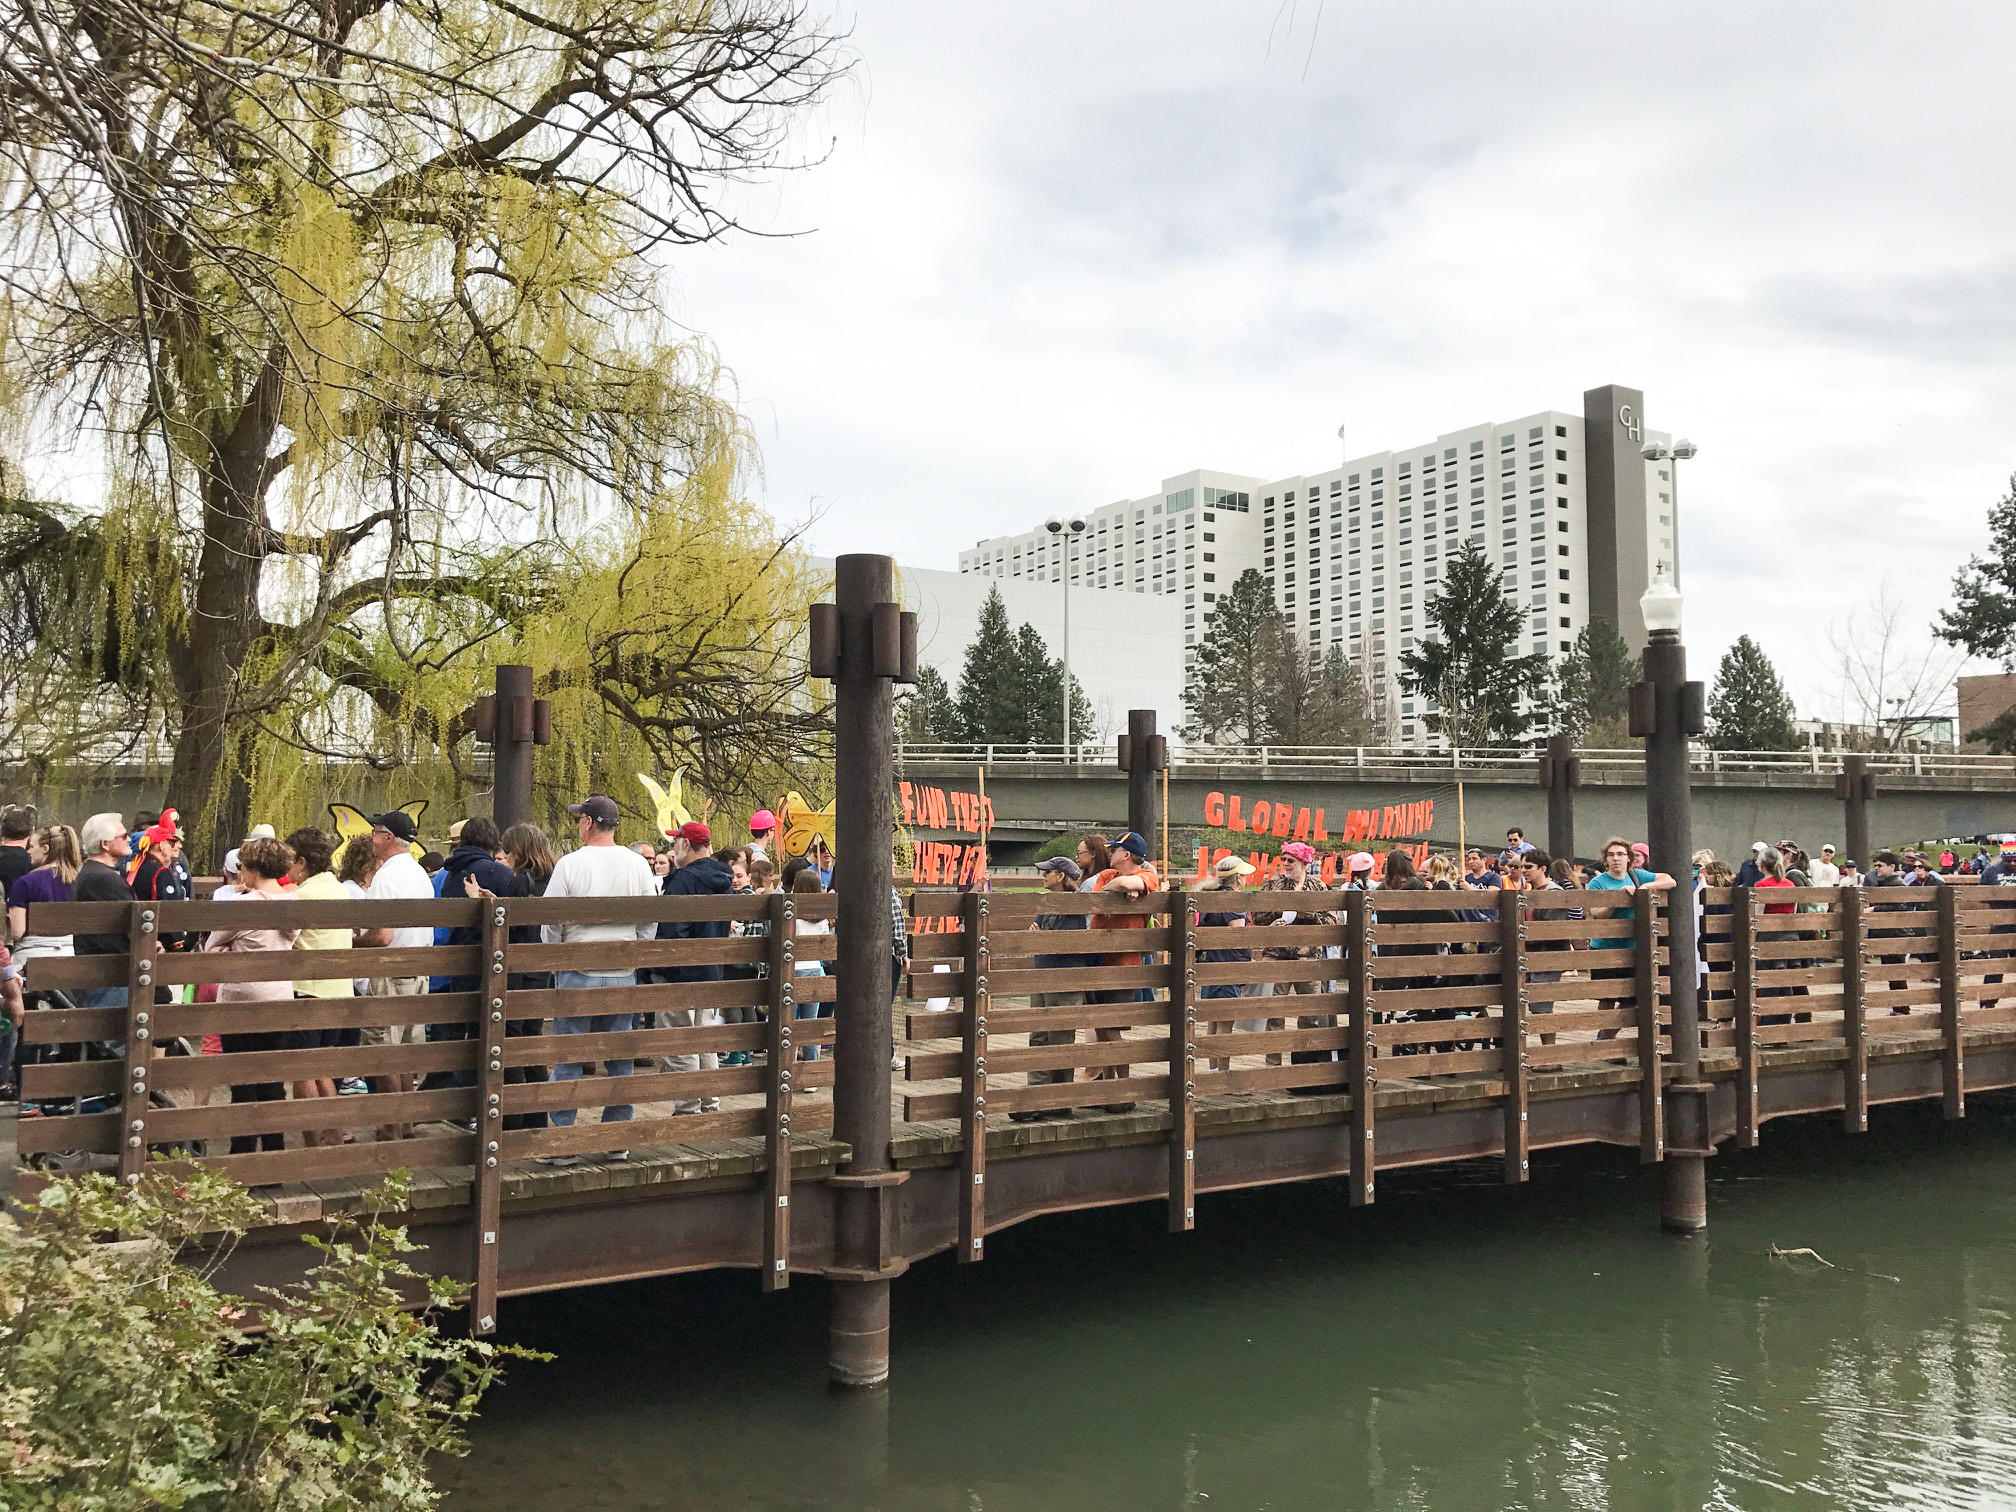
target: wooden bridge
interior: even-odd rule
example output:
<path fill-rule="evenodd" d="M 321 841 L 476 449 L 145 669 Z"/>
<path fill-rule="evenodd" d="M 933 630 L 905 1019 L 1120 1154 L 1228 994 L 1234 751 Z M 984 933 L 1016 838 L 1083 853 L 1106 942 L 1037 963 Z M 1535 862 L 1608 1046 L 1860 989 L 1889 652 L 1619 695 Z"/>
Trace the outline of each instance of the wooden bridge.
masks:
<path fill-rule="evenodd" d="M 1715 892 L 1705 895 L 1700 1083 L 1680 1099 L 1666 997 L 1665 920 L 1645 896 L 1627 920 L 1614 892 L 1161 893 L 1133 902 L 1102 895 L 916 894 L 907 900 L 910 964 L 899 1000 L 846 1004 L 837 1022 L 833 896 L 314 903 L 262 901 L 33 905 L 35 932 L 124 934 L 126 953 L 32 960 L 27 985 L 36 994 L 124 988 L 125 1006 L 31 1010 L 19 1149 L 32 1167 L 89 1162 L 134 1179 L 149 1159 L 199 1159 L 261 1189 L 270 1225 L 234 1250 L 225 1279 L 241 1286 L 292 1278 L 310 1257 L 299 1237 L 364 1204 L 382 1172 L 415 1172 L 408 1222 L 424 1268 L 470 1283 L 472 1326 L 492 1329 L 501 1297 L 717 1266 L 753 1269 L 769 1289 L 812 1275 L 835 1282 L 835 1374 L 856 1382 L 886 1374 L 889 1282 L 919 1258 L 944 1251 L 979 1262 L 988 1233 L 1048 1213 L 1129 1202 L 1165 1202 L 1172 1232 L 1209 1220 L 1210 1192 L 1343 1177 L 1352 1202 L 1371 1203 L 1382 1170 L 1487 1157 L 1524 1182 L 1537 1150 L 1592 1142 L 1637 1148 L 1644 1161 L 1754 1144 L 1771 1118 L 1836 1109 L 1859 1132 L 1872 1104 L 1934 1098 L 1958 1118 L 1970 1092 L 2016 1085 L 2016 993 L 1988 980 L 2016 950 L 2016 892 L 1956 886 Z M 280 928 L 456 927 L 476 944 L 232 955 L 163 951 L 161 936 L 239 925 L 251 914 Z M 197 1005 L 178 1001 L 188 984 L 272 979 L 435 976 L 455 989 L 427 994 Z M 537 925 L 726 923 L 730 937 L 546 944 Z M 366 1077 L 366 1095 L 274 1099 L 273 1084 Z M 552 972 L 635 970 L 635 986 L 556 988 Z M 555 1122 L 620 1104 L 637 1108 L 631 1122 Z M 684 968 L 721 968 L 725 981 L 657 981 Z M 1293 904 L 1296 923 L 1246 922 Z M 585 1062 L 598 1073 L 560 1080 L 553 1069 Z M 199 1054 L 206 1035 L 226 1035 L 224 1054 Z M 859 975 L 888 986 L 886 958 Z M 1043 927 L 1088 914 L 1093 929 Z"/>

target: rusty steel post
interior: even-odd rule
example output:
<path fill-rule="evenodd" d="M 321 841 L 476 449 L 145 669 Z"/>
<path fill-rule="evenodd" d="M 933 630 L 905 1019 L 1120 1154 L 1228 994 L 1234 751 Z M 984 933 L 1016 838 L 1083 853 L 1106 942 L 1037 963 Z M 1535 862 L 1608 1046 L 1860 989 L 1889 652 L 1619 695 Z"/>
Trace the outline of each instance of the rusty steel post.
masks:
<path fill-rule="evenodd" d="M 1671 1014 L 1672 1085 L 1666 1090 L 1669 1124 L 1663 1168 L 1661 1223 L 1671 1232 L 1693 1233 L 1706 1227 L 1705 1157 L 1710 1153 L 1707 1094 L 1701 1071 L 1697 929 L 1693 893 L 1689 737 L 1701 730 L 1703 697 L 1701 684 L 1687 682 L 1685 649 L 1676 629 L 1653 631 L 1644 653 L 1645 681 L 1639 707 L 1649 706 L 1649 728 L 1634 729 L 1645 736 L 1648 845 L 1653 868 L 1671 875 L 1676 883 L 1666 915 L 1668 959 L 1666 982 Z"/>
<path fill-rule="evenodd" d="M 1153 709 L 1135 709 L 1128 712 L 1128 733 L 1122 746 L 1122 767 L 1128 778 L 1128 828 L 1140 835 L 1153 855 L 1160 826 L 1159 773 L 1166 760 L 1162 738 L 1156 734 L 1157 714 Z"/>
<path fill-rule="evenodd" d="M 514 716 L 522 703 L 528 718 L 533 698 L 533 669 L 528 665 L 509 664 L 496 667 L 493 787 L 493 818 L 500 829 L 531 820 L 533 738 L 528 730 L 521 733 L 519 720 Z"/>
<path fill-rule="evenodd" d="M 1843 756 L 1843 771 L 1836 778 L 1836 794 L 1845 806 L 1845 836 L 1846 854 L 1854 859 L 1863 876 L 1873 875 L 1868 809 L 1869 800 L 1875 795 L 1875 781 L 1868 769 L 1868 757 L 1861 754 L 1848 754 Z"/>
<path fill-rule="evenodd" d="M 835 602 L 829 614 L 831 643 L 818 646 L 813 670 L 834 682 L 836 821 L 837 960 L 835 964 L 837 1032 L 834 1137 L 849 1147 L 848 1165 L 836 1181 L 836 1248 L 829 1344 L 830 1377 L 838 1385 L 861 1388 L 886 1382 L 889 1370 L 890 1277 L 898 1268 L 887 1259 L 885 1203 L 889 1186 L 902 1178 L 891 1170 L 892 940 L 894 746 L 893 681 L 910 679 L 902 616 L 894 600 L 894 563 L 884 555 L 850 554 L 837 558 Z"/>
<path fill-rule="evenodd" d="M 1574 788 L 1579 784 L 1579 760 L 1570 737 L 1556 734 L 1548 736 L 1545 755 L 1540 762 L 1541 784 L 1547 791 L 1547 851 L 1551 857 L 1575 860 Z"/>

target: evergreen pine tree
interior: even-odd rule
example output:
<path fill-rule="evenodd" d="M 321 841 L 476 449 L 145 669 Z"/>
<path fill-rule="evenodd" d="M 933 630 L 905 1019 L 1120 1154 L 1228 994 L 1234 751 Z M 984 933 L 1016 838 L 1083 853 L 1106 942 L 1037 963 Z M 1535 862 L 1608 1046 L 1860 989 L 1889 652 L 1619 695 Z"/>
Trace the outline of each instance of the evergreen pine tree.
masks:
<path fill-rule="evenodd" d="M 1341 648 L 1334 645 L 1324 654 L 1300 645 L 1284 615 L 1263 623 L 1260 686 L 1264 740 L 1269 743 L 1290 746 L 1349 746 L 1374 743 L 1368 699 L 1362 680 L 1355 676 Z"/>
<path fill-rule="evenodd" d="M 1719 750 L 1775 751 L 1797 749 L 1802 743 L 1794 725 L 1794 706 L 1771 662 L 1759 646 L 1746 635 L 1739 638 L 1722 659 L 1709 698 L 1707 744 Z"/>
<path fill-rule="evenodd" d="M 1951 605 L 1942 611 L 1933 629 L 1939 638 L 1977 657 L 1997 659 L 2005 670 L 2016 670 L 2016 475 L 2011 476 L 2005 495 L 1989 510 L 1990 548 L 1985 557 L 1972 557 L 1954 578 Z M 2016 710 L 2005 711 L 1981 727 L 1960 732 L 1964 740 L 1985 742 L 1992 751 L 2002 754 L 2016 753 Z"/>
<path fill-rule="evenodd" d="M 1283 628 L 1270 585 L 1258 570 L 1248 568 L 1217 601 L 1196 651 L 1184 699 L 1190 720 L 1183 733 L 1190 738 L 1217 743 L 1255 745 L 1270 739 L 1265 687 L 1270 627 Z"/>
<path fill-rule="evenodd" d="M 1555 670 L 1553 728 L 1580 743 L 1606 749 L 1627 737 L 1629 688 L 1643 678 L 1642 663 L 1612 624 L 1592 620 L 1579 634 Z"/>
<path fill-rule="evenodd" d="M 1063 741 L 1062 716 L 1062 695 L 1064 671 L 1061 661 L 1049 655 L 1048 645 L 1034 627 L 1025 623 L 1017 631 L 1017 657 L 1024 689 L 1022 708 L 1024 734 L 1013 737 L 1041 744 L 1057 744 Z M 1074 674 L 1072 681 L 1071 729 L 1073 742 L 1081 744 L 1093 735 L 1091 704 Z"/>
<path fill-rule="evenodd" d="M 1533 717 L 1520 709 L 1522 699 L 1543 697 L 1547 681 L 1546 656 L 1512 654 L 1520 629 L 1521 607 L 1503 591 L 1497 570 L 1477 545 L 1468 544 L 1446 560 L 1440 594 L 1426 605 L 1426 636 L 1417 648 L 1402 653 L 1402 686 L 1409 694 L 1431 698 L 1438 708 L 1426 717 L 1430 728 L 1458 749 L 1525 739 Z"/>
<path fill-rule="evenodd" d="M 959 743 L 963 740 L 957 707 L 949 687 L 936 667 L 920 664 L 916 683 L 899 692 L 896 721 L 900 737 L 908 744 Z"/>
<path fill-rule="evenodd" d="M 1021 708 L 1026 692 L 1022 658 L 998 587 L 991 587 L 981 610 L 977 634 L 966 650 L 955 703 L 961 740 L 974 743 L 993 743 L 1026 739 L 1027 720 Z"/>

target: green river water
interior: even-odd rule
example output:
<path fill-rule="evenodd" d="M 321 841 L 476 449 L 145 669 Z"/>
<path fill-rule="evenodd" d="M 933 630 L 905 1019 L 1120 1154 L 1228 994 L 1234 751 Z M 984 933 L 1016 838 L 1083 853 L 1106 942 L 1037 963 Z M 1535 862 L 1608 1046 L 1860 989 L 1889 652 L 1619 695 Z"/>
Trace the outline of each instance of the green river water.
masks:
<path fill-rule="evenodd" d="M 1040 1220 L 992 1237 L 982 1264 L 924 1263 L 895 1284 L 894 1378 L 885 1393 L 835 1394 L 824 1386 L 824 1288 L 810 1279 L 767 1299 L 749 1274 L 699 1276 L 506 1302 L 505 1336 L 556 1353 L 553 1364 L 520 1364 L 488 1403 L 471 1458 L 442 1468 L 455 1512 L 828 1512 L 1090 1512 L 1094 1509 L 1851 1509 L 2016 1507 L 2016 1098 L 1979 1098 L 1959 1125 L 1925 1106 L 1874 1110 L 1872 1134 L 1852 1139 L 1829 1117 L 1767 1125 L 1764 1148 L 1711 1161 L 1710 1234 L 1688 1242 L 1656 1231 L 1656 1175 L 1622 1150 L 1542 1153 L 1529 1187 L 1505 1189 L 1495 1163 L 1381 1177 L 1378 1205 L 1353 1212 L 1341 1182 L 1204 1198 L 1195 1234 L 1168 1236 L 1159 1205 Z M 1771 1246 L 1811 1248 L 1834 1265 L 1771 1258 Z"/>

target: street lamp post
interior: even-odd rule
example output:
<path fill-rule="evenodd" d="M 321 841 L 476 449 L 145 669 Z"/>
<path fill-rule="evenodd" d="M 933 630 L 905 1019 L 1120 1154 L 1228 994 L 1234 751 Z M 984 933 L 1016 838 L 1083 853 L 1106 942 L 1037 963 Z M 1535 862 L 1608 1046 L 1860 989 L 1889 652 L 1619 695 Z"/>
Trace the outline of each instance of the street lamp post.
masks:
<path fill-rule="evenodd" d="M 1676 586 L 1678 578 L 1679 536 L 1678 487 L 1679 462 L 1692 459 L 1698 452 L 1697 446 L 1686 437 L 1679 437 L 1670 444 L 1648 440 L 1641 448 L 1641 456 L 1649 461 L 1669 460 L 1673 461 L 1670 494 L 1672 529 L 1672 562 L 1666 565 Z"/>
<path fill-rule="evenodd" d="M 1641 597 L 1640 611 L 1649 636 L 1644 656 L 1645 680 L 1631 690 L 1631 733 L 1645 738 L 1647 821 L 1651 865 L 1677 879 L 1667 922 L 1672 1044 L 1677 1076 L 1666 1092 L 1670 1129 L 1663 1174 L 1661 1222 L 1671 1232 L 1696 1232 L 1706 1227 L 1705 1157 L 1712 1152 L 1706 1087 L 1701 1078 L 1698 935 L 1693 893 L 1689 738 L 1705 729 L 1704 685 L 1686 678 L 1685 650 L 1680 638 L 1682 595 L 1663 571 Z"/>
<path fill-rule="evenodd" d="M 1062 740 L 1067 764 L 1073 761 L 1070 726 L 1072 683 L 1070 656 L 1069 593 L 1075 543 L 1088 526 L 1082 515 L 1067 519 L 1053 515 L 1045 523 L 1045 529 L 1053 536 L 1063 535 L 1063 564 L 1061 578 L 1063 594 L 1062 667 Z"/>

